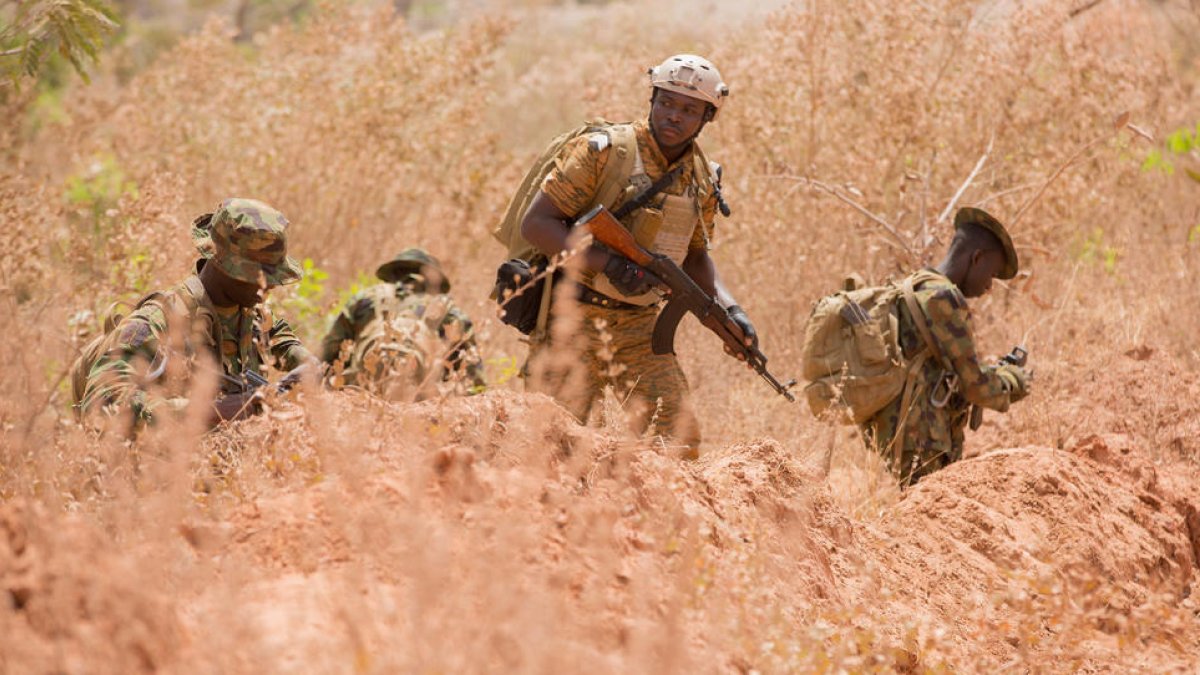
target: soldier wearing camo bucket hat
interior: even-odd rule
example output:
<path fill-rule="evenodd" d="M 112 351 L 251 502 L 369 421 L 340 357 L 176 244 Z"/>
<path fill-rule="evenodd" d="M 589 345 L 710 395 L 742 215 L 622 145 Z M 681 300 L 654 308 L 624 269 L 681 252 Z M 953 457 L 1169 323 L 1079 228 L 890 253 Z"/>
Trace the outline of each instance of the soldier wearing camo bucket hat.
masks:
<path fill-rule="evenodd" d="M 284 389 L 316 371 L 316 359 L 304 348 L 289 325 L 283 320 L 272 320 L 262 303 L 269 288 L 299 281 L 301 268 L 287 253 L 287 220 L 279 211 L 257 200 L 235 198 L 224 200 L 213 213 L 202 215 L 193 222 L 192 237 L 200 255 L 195 272 L 173 287 L 144 296 L 127 316 L 108 316 L 105 333 L 88 345 L 74 365 L 72 381 L 75 407 L 81 415 L 102 412 L 112 416 L 130 415 L 134 430 L 168 411 L 181 412 L 202 405 L 211 424 L 244 418 L 257 412 L 265 392 L 267 365 L 286 374 L 277 386 Z M 208 373 L 217 379 L 218 387 L 214 400 L 201 402 L 189 400 L 194 374 Z"/>
<path fill-rule="evenodd" d="M 376 275 L 383 283 L 371 286 L 352 296 L 335 318 L 322 342 L 321 358 L 329 367 L 334 385 L 354 385 L 393 400 L 409 400 L 425 398 L 436 393 L 480 393 L 486 385 L 472 322 L 465 312 L 455 305 L 449 294 L 451 284 L 437 258 L 420 248 L 408 248 L 377 268 Z"/>

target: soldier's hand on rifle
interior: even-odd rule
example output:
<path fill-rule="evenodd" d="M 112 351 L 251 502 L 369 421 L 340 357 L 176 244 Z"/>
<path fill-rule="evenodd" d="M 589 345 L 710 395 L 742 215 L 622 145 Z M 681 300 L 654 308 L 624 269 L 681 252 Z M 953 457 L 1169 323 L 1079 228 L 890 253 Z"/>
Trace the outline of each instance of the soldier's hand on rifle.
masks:
<path fill-rule="evenodd" d="M 759 339 L 756 331 L 744 309 L 737 305 L 732 305 L 726 309 L 731 320 L 735 322 L 742 331 L 746 346 L 756 349 L 758 349 Z"/>
<path fill-rule="evenodd" d="M 627 296 L 636 296 L 641 295 L 662 284 L 660 279 L 645 268 L 620 255 L 613 253 L 604 267 L 604 273 L 615 288 Z"/>
<path fill-rule="evenodd" d="M 222 396 L 212 403 L 213 415 L 209 422 L 215 425 L 223 421 L 233 421 L 247 418 L 258 413 L 261 393 L 253 391 L 239 393 Z"/>
<path fill-rule="evenodd" d="M 758 338 L 757 333 L 744 310 L 739 305 L 732 305 L 725 309 L 729 317 L 740 334 L 740 338 L 745 346 L 754 349 L 758 348 Z M 724 344 L 726 353 L 746 362 L 746 355 L 740 351 L 736 351 L 728 344 Z M 753 368 L 753 364 L 747 363 L 748 367 Z"/>
<path fill-rule="evenodd" d="M 1019 401 L 1028 395 L 1032 381 L 1032 374 L 1024 368 L 1016 365 L 1006 363 L 997 368 L 997 374 L 1006 385 L 1010 394 L 1010 402 Z"/>

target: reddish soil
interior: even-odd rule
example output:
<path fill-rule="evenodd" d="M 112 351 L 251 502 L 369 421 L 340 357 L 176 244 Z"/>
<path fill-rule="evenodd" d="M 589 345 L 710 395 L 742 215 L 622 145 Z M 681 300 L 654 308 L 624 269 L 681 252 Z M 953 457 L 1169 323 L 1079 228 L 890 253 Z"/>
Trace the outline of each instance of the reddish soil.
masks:
<path fill-rule="evenodd" d="M 1071 438 L 1066 449 L 1031 447 L 995 450 L 956 464 L 922 482 L 877 521 L 860 522 L 845 515 L 824 481 L 775 440 L 734 445 L 689 465 L 637 443 L 580 427 L 546 398 L 508 393 L 404 408 L 349 396 L 313 395 L 306 422 L 288 405 L 208 441 L 212 456 L 239 459 L 188 469 L 209 492 L 160 488 L 73 513 L 56 513 L 25 500 L 0 505 L 0 634 L 6 635 L 0 665 L 5 672 L 290 671 L 323 672 L 632 671 L 869 670 L 911 672 L 948 666 L 957 670 L 1059 672 L 1193 671 L 1200 656 L 1200 627 L 1192 594 L 1200 548 L 1200 486 L 1192 433 L 1195 380 L 1153 354 L 1125 357 L 1102 377 L 1136 383 L 1166 373 L 1176 403 L 1123 416 L 1101 406 L 1089 426 L 1095 433 Z M 1161 388 L 1112 388 L 1113 403 L 1162 398 Z M 1097 383 L 1080 381 L 1060 387 L 1068 406 Z"/>

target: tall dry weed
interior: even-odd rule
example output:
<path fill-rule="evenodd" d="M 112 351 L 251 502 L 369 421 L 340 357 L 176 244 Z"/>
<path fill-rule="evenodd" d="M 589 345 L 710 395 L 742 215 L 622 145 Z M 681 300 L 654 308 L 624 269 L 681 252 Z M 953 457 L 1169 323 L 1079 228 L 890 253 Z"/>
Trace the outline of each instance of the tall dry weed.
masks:
<path fill-rule="evenodd" d="M 189 221 L 229 195 L 254 196 L 281 208 L 293 222 L 292 252 L 330 274 L 300 327 L 315 340 L 340 293 L 400 247 L 422 244 L 445 261 L 459 298 L 478 324 L 492 382 L 507 379 L 524 348 L 494 317 L 486 297 L 501 250 L 487 235 L 528 163 L 552 136 L 590 116 L 631 119 L 647 112 L 644 68 L 675 51 L 711 54 L 734 91 L 728 105 L 702 137 L 710 155 L 725 166 L 733 219 L 719 221 L 714 255 L 723 276 L 759 327 L 774 372 L 794 375 L 808 306 L 852 270 L 876 280 L 937 259 L 950 234 L 948 204 L 982 204 L 1009 222 L 1073 154 L 1092 143 L 1012 228 L 1028 274 L 973 305 L 983 351 L 998 354 L 1020 340 L 1032 347 L 1039 391 L 1009 418 L 990 417 L 976 448 L 1024 444 L 1064 446 L 1093 427 L 1120 428 L 1189 456 L 1187 409 L 1160 398 L 1196 366 L 1200 194 L 1186 176 L 1142 168 L 1168 132 L 1197 123 L 1196 54 L 1172 49 L 1177 31 L 1144 3 L 1110 1 L 1075 16 L 1058 3 L 800 2 L 743 25 L 684 0 L 507 12 L 419 32 L 383 7 L 331 4 L 297 25 L 277 27 L 237 45 L 228 26 L 212 22 L 128 81 L 98 73 L 95 84 L 66 92 L 63 119 L 27 124 L 33 101 L 15 102 L 0 131 L 5 161 L 0 174 L 0 304 L 9 320 L 0 345 L 0 494 L 70 511 L 113 542 L 95 555 L 102 565 L 199 603 L 179 611 L 197 631 L 198 662 L 226 672 L 270 666 L 292 643 L 310 645 L 293 663 L 348 670 L 644 670 L 712 666 L 746 668 L 818 670 L 1006 666 L 929 613 L 890 626 L 863 618 L 888 597 L 875 576 L 825 552 L 861 545 L 854 532 L 878 519 L 898 498 L 878 463 L 849 431 L 822 428 L 722 354 L 711 336 L 688 323 L 678 344 L 708 439 L 703 471 L 669 464 L 632 440 L 575 431 L 545 399 L 490 398 L 476 408 L 438 401 L 412 409 L 309 392 L 299 408 L 280 402 L 264 419 L 201 439 L 195 428 L 157 430 L 136 445 L 79 429 L 67 409 L 64 373 L 109 304 L 173 282 L 190 270 Z M 1147 380 L 1126 416 L 1119 393 L 1090 413 L 1079 374 L 1121 369 L 1125 351 L 1147 344 L 1172 355 L 1176 376 Z M 1037 634 L 1040 616 L 1069 612 L 1071 594 L 1021 595 L 1042 580 L 1025 579 L 988 607 L 1011 607 L 1019 628 Z M 1074 660 L 1093 625 L 1085 615 L 1048 649 L 1025 645 L 1015 664 L 1053 669 L 1047 653 Z M 1169 610 L 1152 604 L 1114 634 L 1124 639 Z M 845 576 L 868 590 L 829 598 L 829 580 Z M 1112 128 L 1123 111 L 1155 141 Z M 1116 664 L 1134 662 L 1132 643 L 1113 646 Z M 806 492 L 824 476 L 832 497 Z M 152 551 L 128 569 L 128 552 Z"/>

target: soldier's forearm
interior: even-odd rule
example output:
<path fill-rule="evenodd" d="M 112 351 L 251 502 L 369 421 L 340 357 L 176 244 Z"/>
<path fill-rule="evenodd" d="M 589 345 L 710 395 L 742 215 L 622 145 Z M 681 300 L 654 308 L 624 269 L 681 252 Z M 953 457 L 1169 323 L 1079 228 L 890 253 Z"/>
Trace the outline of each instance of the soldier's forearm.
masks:
<path fill-rule="evenodd" d="M 976 367 L 972 373 L 970 369 L 963 369 L 968 372 L 960 372 L 961 396 L 970 403 L 1001 412 L 1006 411 L 1010 402 L 1008 392 L 994 369 L 990 367 L 980 368 Z"/>
<path fill-rule="evenodd" d="M 296 342 L 287 346 L 277 358 L 281 370 L 286 371 L 291 371 L 306 365 L 314 367 L 321 362 L 321 361 L 299 342 Z"/>
<path fill-rule="evenodd" d="M 688 253 L 680 267 L 705 293 L 716 298 L 719 304 L 726 307 L 732 304 L 736 304 L 718 279 L 715 264 L 706 250 L 697 249 Z"/>

